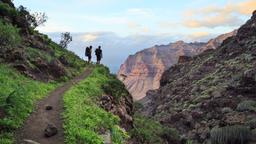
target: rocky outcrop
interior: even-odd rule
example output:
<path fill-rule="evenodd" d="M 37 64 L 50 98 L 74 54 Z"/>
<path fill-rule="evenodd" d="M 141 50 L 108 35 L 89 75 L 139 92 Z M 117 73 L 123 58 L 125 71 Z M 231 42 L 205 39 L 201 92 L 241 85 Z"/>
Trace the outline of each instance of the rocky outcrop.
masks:
<path fill-rule="evenodd" d="M 121 118 L 121 124 L 120 122 L 121 127 L 126 129 L 127 130 L 131 130 L 129 129 L 133 128 L 133 119 L 132 117 L 134 112 L 133 109 L 133 104 L 132 97 L 133 96 L 129 95 L 123 97 L 117 102 L 116 98 L 110 95 L 105 95 L 101 97 L 100 102 L 100 106 L 107 111 L 112 113 L 115 115 L 119 116 L 120 120 Z"/>
<path fill-rule="evenodd" d="M 147 91 L 151 89 L 155 89 L 159 88 L 159 83 L 162 73 L 168 68 L 174 64 L 178 62 L 179 56 L 184 55 L 189 55 L 191 56 L 196 54 L 196 50 L 206 44 L 203 43 L 186 43 L 182 41 L 178 41 L 178 42 L 167 45 L 155 46 L 151 48 L 146 49 L 128 57 L 124 64 L 122 64 L 118 74 L 119 79 L 122 80 L 135 100 L 139 100 L 144 97 Z"/>
<path fill-rule="evenodd" d="M 229 37 L 236 34 L 237 30 L 226 34 L 221 35 L 214 39 L 212 39 L 207 43 L 187 43 L 180 41 L 166 45 L 157 46 L 138 52 L 134 55 L 128 57 L 124 64 L 122 64 L 118 73 L 118 78 L 123 81 L 129 91 L 132 95 L 135 101 L 141 99 L 145 96 L 147 91 L 150 90 L 158 89 L 161 76 L 162 76 L 163 72 L 179 61 L 182 62 L 189 56 L 190 57 L 202 52 L 206 50 L 215 49 L 220 46 L 223 41 L 224 40 Z"/>
<path fill-rule="evenodd" d="M 140 100 L 144 105 L 140 112 L 158 121 L 162 124 L 168 127 L 176 128 L 181 135 L 181 142 L 186 143 L 210 143 L 214 144 L 227 143 L 236 143 L 240 144 L 249 142 L 254 143 L 256 142 L 254 138 L 256 129 L 255 125 L 256 119 L 256 96 L 255 94 L 256 84 L 256 15 L 255 13 L 250 20 L 238 30 L 237 35 L 228 38 L 223 42 L 221 46 L 214 50 L 204 52 L 197 56 L 193 57 L 191 61 L 175 65 L 163 73 L 161 80 L 159 90 L 149 91 L 144 99 Z"/>

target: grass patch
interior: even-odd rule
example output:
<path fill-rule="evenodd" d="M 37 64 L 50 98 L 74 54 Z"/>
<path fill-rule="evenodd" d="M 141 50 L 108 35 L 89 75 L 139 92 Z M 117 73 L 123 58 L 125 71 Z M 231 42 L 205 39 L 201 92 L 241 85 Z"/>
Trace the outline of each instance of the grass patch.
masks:
<path fill-rule="evenodd" d="M 57 84 L 53 83 L 48 83 L 48 84 L 35 81 L 25 77 L 17 72 L 13 69 L 5 65 L 0 64 L 0 106 L 1 113 L 0 124 L 1 128 L 0 133 L 0 144 L 4 143 L 13 142 L 13 134 L 14 130 L 20 127 L 32 111 L 35 102 L 40 99 L 47 95 L 50 91 L 56 88 Z"/>
<path fill-rule="evenodd" d="M 113 143 L 118 144 L 123 144 L 125 140 L 128 136 L 125 131 L 121 129 L 118 125 L 120 120 L 118 116 L 113 115 L 113 114 L 106 111 L 97 105 L 97 101 L 100 96 L 104 93 L 102 86 L 108 83 L 111 78 L 110 74 L 108 69 L 102 66 L 97 66 L 89 77 L 82 81 L 77 85 L 72 87 L 64 96 L 64 105 L 65 109 L 64 113 L 65 123 L 64 121 L 65 138 L 65 142 L 69 144 L 103 144 L 103 138 L 99 132 L 103 130 L 110 131 Z"/>
<path fill-rule="evenodd" d="M 175 129 L 169 128 L 162 125 L 158 122 L 146 117 L 139 114 L 135 114 L 134 117 L 134 122 L 135 128 L 130 131 L 130 135 L 137 140 L 138 140 L 138 143 L 145 144 L 159 144 L 166 143 L 166 141 L 175 143 L 179 138 L 178 134 Z"/>
<path fill-rule="evenodd" d="M 41 58 L 48 63 L 50 63 L 54 58 L 53 56 L 49 56 L 51 55 L 45 51 L 35 48 L 34 48 L 29 47 L 25 49 L 27 56 L 31 61 L 35 60 L 40 57 Z"/>
<path fill-rule="evenodd" d="M 19 29 L 7 23 L 2 22 L 2 20 L 0 20 L 0 55 L 5 54 L 7 51 L 12 49 L 18 46 L 21 42 L 21 38 L 19 34 Z M 4 57 L 5 57 L 5 55 L 1 56 Z M 0 5 L 1 7 L 1 3 Z"/>
<path fill-rule="evenodd" d="M 117 101 L 118 103 L 121 97 L 129 95 L 129 93 L 126 89 L 125 86 L 120 80 L 116 79 L 116 76 L 115 75 L 111 75 L 108 80 L 107 83 L 105 83 L 102 87 L 103 91 L 107 94 L 113 96 Z"/>

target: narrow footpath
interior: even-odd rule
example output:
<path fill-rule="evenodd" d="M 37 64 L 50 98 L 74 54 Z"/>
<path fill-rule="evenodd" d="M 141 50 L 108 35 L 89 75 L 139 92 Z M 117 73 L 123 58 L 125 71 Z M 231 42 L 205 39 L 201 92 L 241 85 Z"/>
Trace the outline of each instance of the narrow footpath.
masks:
<path fill-rule="evenodd" d="M 64 144 L 64 138 L 63 121 L 62 114 L 64 110 L 63 103 L 63 96 L 66 91 L 70 89 L 70 87 L 84 79 L 91 73 L 91 69 L 88 68 L 79 76 L 68 82 L 51 92 L 48 96 L 37 103 L 36 108 L 34 111 L 26 121 L 23 126 L 23 127 L 16 131 L 16 143 L 19 144 Z M 48 126 L 49 130 L 49 133 L 52 133 L 57 127 L 57 134 L 51 137 L 46 137 L 45 134 L 45 130 Z"/>

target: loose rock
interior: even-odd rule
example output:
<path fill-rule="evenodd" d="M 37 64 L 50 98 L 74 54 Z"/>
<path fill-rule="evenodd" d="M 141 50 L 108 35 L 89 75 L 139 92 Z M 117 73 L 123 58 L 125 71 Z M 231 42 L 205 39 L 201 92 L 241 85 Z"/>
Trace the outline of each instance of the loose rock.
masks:
<path fill-rule="evenodd" d="M 48 124 L 44 132 L 45 137 L 51 137 L 57 134 L 58 132 L 57 127 L 52 124 Z"/>

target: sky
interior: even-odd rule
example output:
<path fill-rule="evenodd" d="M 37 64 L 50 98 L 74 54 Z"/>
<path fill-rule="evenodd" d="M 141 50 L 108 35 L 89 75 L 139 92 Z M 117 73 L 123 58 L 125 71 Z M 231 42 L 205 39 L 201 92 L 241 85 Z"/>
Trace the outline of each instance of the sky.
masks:
<path fill-rule="evenodd" d="M 122 61 L 118 65 L 123 62 L 128 55 L 145 48 L 153 46 L 155 44 L 166 44 L 178 40 L 183 40 L 188 42 L 195 41 L 206 41 L 218 35 L 229 32 L 238 28 L 250 17 L 252 12 L 256 7 L 256 0 L 170 0 L 13 0 L 16 6 L 22 5 L 28 8 L 32 12 L 44 12 L 48 15 L 48 20 L 45 25 L 38 28 L 40 32 L 48 34 L 54 39 L 58 40 L 57 35 L 62 32 L 70 32 L 76 37 L 75 41 L 80 43 L 73 44 L 68 48 L 82 57 L 82 48 L 85 45 L 100 45 L 105 46 L 107 51 L 119 50 L 126 53 L 123 58 L 115 61 Z M 116 54 L 111 57 L 117 57 Z"/>

